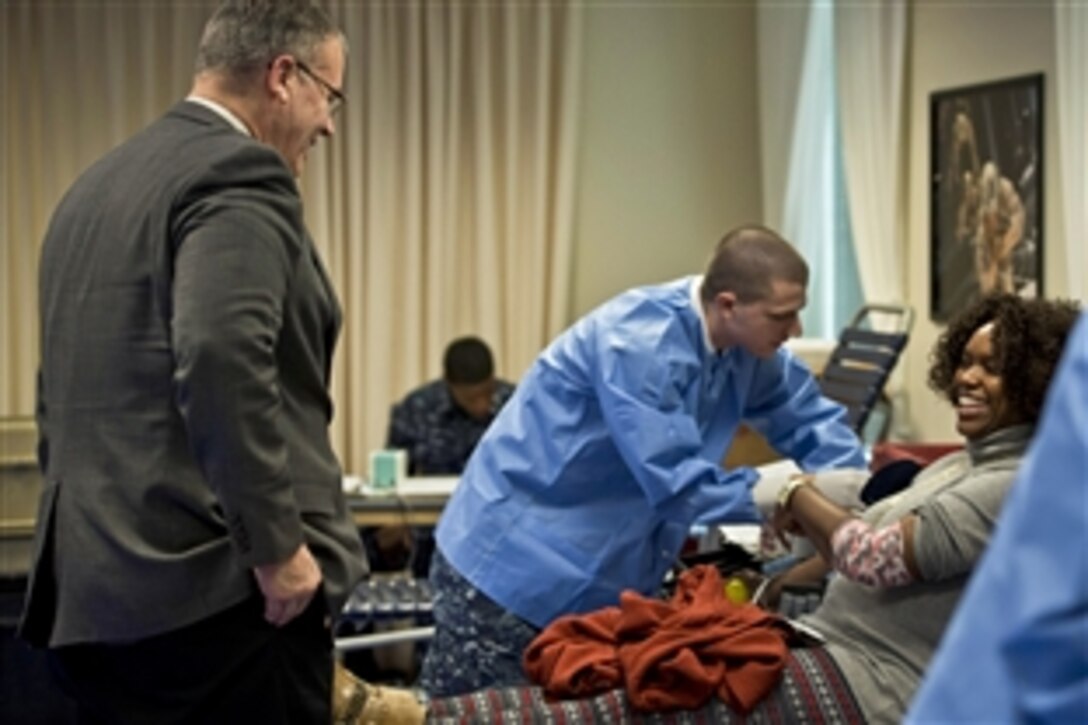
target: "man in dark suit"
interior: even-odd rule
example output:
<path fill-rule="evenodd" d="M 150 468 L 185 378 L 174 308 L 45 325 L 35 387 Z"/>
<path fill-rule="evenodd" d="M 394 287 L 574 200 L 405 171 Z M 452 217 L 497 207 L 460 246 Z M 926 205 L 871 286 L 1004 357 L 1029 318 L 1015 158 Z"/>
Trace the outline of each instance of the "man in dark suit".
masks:
<path fill-rule="evenodd" d="M 20 634 L 36 645 L 47 646 L 55 670 L 89 722 L 329 722 L 333 658 L 330 625 L 367 563 L 342 495 L 340 469 L 327 434 L 332 409 L 327 386 L 341 311 L 303 221 L 297 181 L 313 143 L 334 134 L 346 56 L 346 41 L 324 12 L 304 0 L 228 0 L 217 10 L 203 31 L 191 95 L 144 130 L 94 164 L 74 183 L 56 210 L 43 243 L 40 272 L 42 362 L 39 379 L 40 457 L 45 481 L 35 541 L 35 560 Z"/>

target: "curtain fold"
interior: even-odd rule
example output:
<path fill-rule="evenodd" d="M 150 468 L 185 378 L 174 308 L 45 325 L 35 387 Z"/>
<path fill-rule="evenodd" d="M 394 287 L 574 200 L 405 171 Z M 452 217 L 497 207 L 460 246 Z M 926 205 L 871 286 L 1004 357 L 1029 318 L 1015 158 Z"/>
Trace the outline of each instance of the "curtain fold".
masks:
<path fill-rule="evenodd" d="M 0 416 L 31 415 L 39 347 L 36 310 L 38 252 L 48 219 L 66 188 L 86 166 L 154 118 L 189 89 L 197 35 L 212 3 L 195 0 L 186 4 L 85 2 L 81 3 L 16 2 L 0 4 L 0 131 L 0 340 Z"/>
<path fill-rule="evenodd" d="M 346 103 L 333 138 L 316 147 L 301 181 L 307 222 L 344 307 L 345 324 L 334 366 L 334 442 L 347 470 L 363 472 L 369 450 L 383 444 L 390 404 L 410 388 L 439 374 L 445 344 L 458 334 L 479 334 L 493 346 L 500 374 L 516 379 L 567 320 L 583 7 L 573 0 L 538 0 L 514 3 L 327 0 L 325 5 L 347 34 L 350 49 L 345 79 Z M 38 356 L 36 297 L 37 255 L 47 221 L 62 193 L 85 166 L 153 120 L 189 91 L 198 36 L 215 0 L 135 4 L 91 0 L 81 3 L 9 3 L 0 5 L 0 129 L 0 372 L 0 415 L 30 415 L 33 410 L 33 384 Z"/>
<path fill-rule="evenodd" d="M 836 64 L 846 192 L 855 254 L 865 303 L 905 304 L 907 300 L 904 273 L 905 200 L 902 180 L 906 178 L 905 165 L 904 98 L 908 3 L 890 1 L 836 4 Z M 912 438 L 903 365 L 898 365 L 885 386 L 891 403 L 892 438 Z M 896 317 L 886 320 L 876 314 L 873 322 L 878 328 L 903 321 Z"/>
<path fill-rule="evenodd" d="M 383 444 L 390 404 L 420 382 L 439 375 L 443 348 L 457 334 L 479 334 L 493 347 L 500 375 L 516 379 L 566 322 L 571 247 L 582 7 L 569 2 L 407 4 L 393 0 L 360 4 L 342 0 L 333 7 L 354 44 L 345 82 L 348 99 L 339 138 L 322 151 L 319 175 L 331 186 L 323 199 L 345 201 L 330 232 L 344 230 L 326 256 L 341 268 L 335 276 L 345 305 L 344 351 L 336 357 L 335 388 L 343 407 L 334 424 L 334 437 L 348 467 L 362 471 L 367 450 Z M 305 186 L 308 208 L 317 203 L 318 189 Z M 329 178 L 337 165 L 343 166 L 342 181 Z"/>
<path fill-rule="evenodd" d="M 808 11 L 803 58 L 801 64 L 796 111 L 789 140 L 789 161 L 780 231 L 802 252 L 811 268 L 810 298 L 816 299 L 801 312 L 807 336 L 833 338 L 838 331 L 832 315 L 833 304 L 825 304 L 833 299 L 833 290 L 819 284 L 834 275 L 837 231 L 834 210 L 834 196 L 836 185 L 834 157 L 835 133 L 833 59 L 831 53 L 833 22 L 832 10 L 827 4 L 812 2 Z"/>
<path fill-rule="evenodd" d="M 1069 2 L 1054 2 L 1056 68 L 1055 103 L 1057 118 L 1059 153 L 1049 155 L 1059 159 L 1064 230 L 1067 296 L 1088 302 L 1088 255 L 1084 249 L 1088 244 L 1088 5 Z"/>
<path fill-rule="evenodd" d="M 902 272 L 904 222 L 901 180 L 904 176 L 901 151 L 904 146 L 903 127 L 904 62 L 906 42 L 907 3 L 894 2 L 840 4 L 836 6 L 836 41 L 839 106 L 850 216 L 861 281 L 866 301 L 902 304 L 905 300 L 905 282 Z"/>
<path fill-rule="evenodd" d="M 861 304 L 862 296 L 844 196 L 840 119 L 836 105 L 835 10 L 832 4 L 808 0 L 789 4 L 762 2 L 758 9 L 760 61 L 761 137 L 765 222 L 783 233 L 804 255 L 810 266 L 809 303 L 801 315 L 805 336 L 833 341 Z"/>

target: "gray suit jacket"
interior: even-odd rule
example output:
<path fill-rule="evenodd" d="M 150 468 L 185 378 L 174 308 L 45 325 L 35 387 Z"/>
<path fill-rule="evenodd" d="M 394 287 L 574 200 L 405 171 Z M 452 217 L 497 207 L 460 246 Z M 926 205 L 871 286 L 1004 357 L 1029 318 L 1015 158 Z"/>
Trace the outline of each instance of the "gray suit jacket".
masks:
<path fill-rule="evenodd" d="M 53 645 L 138 640 L 199 621 L 256 593 L 251 566 L 285 559 L 305 539 L 321 566 L 329 610 L 336 614 L 367 563 L 341 492 L 340 469 L 327 436 L 332 407 L 328 392 L 331 357 L 341 318 L 337 301 L 303 223 L 301 201 L 294 179 L 276 151 L 236 131 L 215 113 L 197 104 L 182 101 L 165 116 L 102 158 L 78 179 L 57 207 L 43 244 L 40 272 L 42 359 L 39 380 L 40 455 L 45 480 L 35 540 L 35 557 L 21 631 L 30 642 Z"/>

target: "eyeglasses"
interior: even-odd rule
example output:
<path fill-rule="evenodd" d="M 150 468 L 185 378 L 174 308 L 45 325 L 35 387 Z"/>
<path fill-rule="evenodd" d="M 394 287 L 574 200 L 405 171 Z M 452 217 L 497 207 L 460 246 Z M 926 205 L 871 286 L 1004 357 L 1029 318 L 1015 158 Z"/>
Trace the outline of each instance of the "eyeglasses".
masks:
<path fill-rule="evenodd" d="M 346 99 L 343 93 L 317 74 L 304 62 L 296 58 L 295 62 L 298 68 L 321 86 L 326 92 L 326 97 L 330 115 L 334 115 L 341 107 L 344 103 Z"/>

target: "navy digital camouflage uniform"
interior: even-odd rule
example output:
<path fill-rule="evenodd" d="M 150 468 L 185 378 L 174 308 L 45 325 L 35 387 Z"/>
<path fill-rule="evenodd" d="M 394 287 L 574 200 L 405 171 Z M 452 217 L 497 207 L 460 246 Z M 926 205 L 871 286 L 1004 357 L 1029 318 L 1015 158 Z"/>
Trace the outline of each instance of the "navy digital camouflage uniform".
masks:
<path fill-rule="evenodd" d="M 410 393 L 400 402 L 393 406 L 387 438 L 387 447 L 407 450 L 409 475 L 459 475 L 480 438 L 496 414 L 512 395 L 515 386 L 497 378 L 492 399 L 492 414 L 483 420 L 474 419 L 455 403 L 444 380 L 437 380 L 424 385 Z"/>
<path fill-rule="evenodd" d="M 444 380 L 440 379 L 415 389 L 392 407 L 386 446 L 406 450 L 408 458 L 408 470 L 411 475 L 460 475 L 474 448 L 496 414 L 512 395 L 515 386 L 496 378 L 490 416 L 481 420 L 474 419 L 455 403 Z M 365 528 L 361 532 L 372 572 L 397 572 L 409 567 L 416 579 L 427 579 L 435 549 L 432 527 L 385 526 Z M 344 658 L 352 670 L 373 681 L 398 681 L 403 678 L 410 681 L 413 673 L 382 670 L 369 652 L 352 652 Z M 417 643 L 415 657 L 421 661 L 426 649 L 426 643 Z M 450 576 L 460 576 L 446 563 Z M 497 657 L 499 653 L 484 653 L 489 657 Z M 524 646 L 533 638 L 529 633 Z"/>
<path fill-rule="evenodd" d="M 474 448 L 497 413 L 513 394 L 514 386 L 506 381 L 496 378 L 490 415 L 482 419 L 473 418 L 456 404 L 445 381 L 440 379 L 417 388 L 392 407 L 385 447 L 406 450 L 408 458 L 408 474 L 413 475 L 457 475 L 462 472 Z M 402 569 L 410 563 L 414 576 L 427 578 L 434 545 L 432 527 L 418 527 L 411 532 L 411 544 L 406 548 L 379 545 L 376 539 L 379 532 L 375 530 L 364 530 L 364 539 L 373 571 L 394 571 Z"/>
<path fill-rule="evenodd" d="M 430 697 L 444 697 L 477 691 L 487 686 L 509 686 L 529 684 L 522 666 L 523 653 L 541 630 L 504 609 L 469 582 L 448 562 L 439 550 L 434 550 L 430 577 L 435 595 L 433 602 L 435 621 L 444 624 L 436 629 L 434 645 L 440 657 L 425 657 L 418 684 Z"/>

